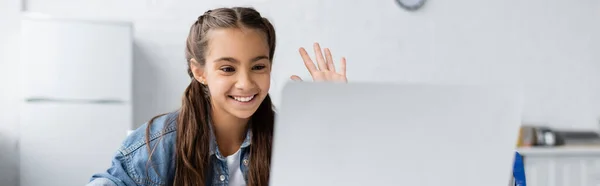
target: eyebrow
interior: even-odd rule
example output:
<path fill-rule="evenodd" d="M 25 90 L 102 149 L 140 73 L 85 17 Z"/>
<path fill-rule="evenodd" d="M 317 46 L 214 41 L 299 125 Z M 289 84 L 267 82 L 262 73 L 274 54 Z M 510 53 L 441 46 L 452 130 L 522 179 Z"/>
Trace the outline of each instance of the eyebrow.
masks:
<path fill-rule="evenodd" d="M 222 57 L 220 58 L 219 58 L 215 60 L 214 61 L 214 62 L 218 62 L 225 61 L 235 63 L 239 63 L 239 61 L 232 57 Z M 251 62 L 255 62 L 263 59 L 267 59 L 268 61 L 269 57 L 265 56 L 258 56 L 256 57 L 251 59 Z"/>

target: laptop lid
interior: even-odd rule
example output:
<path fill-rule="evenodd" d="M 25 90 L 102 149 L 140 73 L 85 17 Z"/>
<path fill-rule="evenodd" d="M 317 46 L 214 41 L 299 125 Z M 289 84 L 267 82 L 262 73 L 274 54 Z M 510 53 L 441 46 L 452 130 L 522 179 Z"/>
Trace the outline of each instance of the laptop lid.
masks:
<path fill-rule="evenodd" d="M 376 83 L 352 83 L 348 84 L 324 83 L 290 82 L 284 87 L 281 106 L 276 120 L 274 138 L 270 183 L 276 186 L 334 185 L 357 186 L 362 185 L 467 186 L 506 186 L 509 182 L 521 116 L 521 99 L 516 89 L 504 87 L 493 87 Z"/>

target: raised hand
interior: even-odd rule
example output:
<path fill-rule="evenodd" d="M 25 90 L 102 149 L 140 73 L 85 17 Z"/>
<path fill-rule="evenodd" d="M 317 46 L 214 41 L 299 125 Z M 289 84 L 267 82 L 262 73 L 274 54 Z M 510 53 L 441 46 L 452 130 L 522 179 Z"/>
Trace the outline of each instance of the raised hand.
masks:
<path fill-rule="evenodd" d="M 323 55 L 319 44 L 315 42 L 314 47 L 315 54 L 318 66 L 318 69 L 304 48 L 300 48 L 299 51 L 302 58 L 306 67 L 310 73 L 312 77 L 314 82 L 322 82 L 326 81 L 333 82 L 340 82 L 347 83 L 346 70 L 346 59 L 342 57 L 340 61 L 340 69 L 336 71 L 332 56 L 330 50 L 327 48 L 324 49 L 325 57 Z M 300 77 L 296 75 L 292 75 L 290 79 L 297 81 L 303 81 Z"/>

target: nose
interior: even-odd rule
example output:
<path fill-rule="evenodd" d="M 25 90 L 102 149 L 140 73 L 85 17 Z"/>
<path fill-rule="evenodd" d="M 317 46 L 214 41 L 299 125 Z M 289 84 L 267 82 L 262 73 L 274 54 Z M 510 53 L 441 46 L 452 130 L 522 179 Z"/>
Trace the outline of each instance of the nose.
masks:
<path fill-rule="evenodd" d="M 235 88 L 243 90 L 250 90 L 254 88 L 255 86 L 254 81 L 253 81 L 250 73 L 246 72 L 241 72 L 237 74 L 237 80 L 235 86 Z"/>

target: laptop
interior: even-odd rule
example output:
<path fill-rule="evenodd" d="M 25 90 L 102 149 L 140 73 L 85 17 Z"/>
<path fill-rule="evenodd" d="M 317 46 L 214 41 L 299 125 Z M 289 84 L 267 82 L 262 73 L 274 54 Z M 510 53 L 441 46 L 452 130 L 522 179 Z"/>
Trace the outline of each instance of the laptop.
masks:
<path fill-rule="evenodd" d="M 275 125 L 270 184 L 277 186 L 335 185 L 352 186 L 377 185 L 436 186 L 508 186 L 510 181 L 517 139 L 521 118 L 521 98 L 518 89 L 503 87 L 492 87 L 453 85 L 376 83 L 351 83 L 347 84 L 331 83 L 289 82 L 283 89 L 281 103 Z"/>

